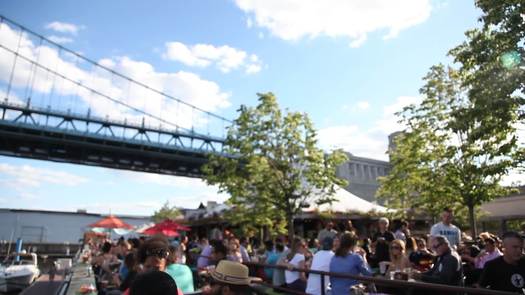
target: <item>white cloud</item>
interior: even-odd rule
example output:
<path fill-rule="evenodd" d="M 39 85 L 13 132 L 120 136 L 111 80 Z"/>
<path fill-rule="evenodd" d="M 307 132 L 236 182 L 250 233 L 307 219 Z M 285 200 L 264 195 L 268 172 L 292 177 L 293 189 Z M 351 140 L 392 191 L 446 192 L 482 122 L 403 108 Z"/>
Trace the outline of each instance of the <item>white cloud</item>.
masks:
<path fill-rule="evenodd" d="M 157 202 L 153 201 L 147 202 L 142 201 L 138 202 L 129 201 L 99 202 L 81 203 L 64 209 L 64 211 L 76 211 L 79 207 L 88 211 L 86 212 L 107 214 L 111 212 L 112 214 L 135 215 L 144 216 L 148 216 L 153 214 L 155 210 L 159 209 L 163 204 L 160 200 Z"/>
<path fill-rule="evenodd" d="M 228 199 L 228 195 L 223 193 L 219 193 L 212 191 L 205 191 L 196 194 L 188 195 L 182 195 L 170 197 L 168 200 L 171 204 L 181 207 L 191 209 L 196 209 L 202 202 L 205 206 L 208 201 L 214 201 L 218 203 L 224 203 Z"/>
<path fill-rule="evenodd" d="M 248 74 L 253 74 L 259 72 L 261 70 L 261 66 L 259 65 L 249 65 L 248 67 L 247 65 L 246 72 Z"/>
<path fill-rule="evenodd" d="M 341 106 L 341 110 L 346 111 L 353 113 L 361 112 L 370 109 L 370 103 L 366 100 L 362 100 L 352 104 L 345 104 Z"/>
<path fill-rule="evenodd" d="M 198 207 L 201 202 L 205 204 L 209 201 L 215 201 L 219 203 L 223 203 L 228 199 L 228 195 L 223 193 L 218 193 L 216 188 L 211 186 L 199 186 L 192 188 L 183 185 L 179 186 L 170 183 L 169 186 L 177 187 L 176 192 L 170 194 L 149 196 L 147 200 L 128 200 L 125 202 L 119 201 L 80 203 L 68 209 L 73 210 L 77 208 L 83 208 L 90 212 L 94 212 L 107 213 L 109 209 L 114 213 L 149 215 L 160 208 L 167 201 L 173 206 L 181 208 L 194 209 Z M 158 185 L 160 184 L 155 182 L 141 182 L 146 179 L 138 180 L 145 185 Z M 181 177 L 171 177 L 174 179 L 184 179 Z M 166 185 L 163 182 L 161 185 Z"/>
<path fill-rule="evenodd" d="M 249 28 L 253 27 L 253 20 L 251 18 L 247 18 L 246 20 L 246 24 L 247 28 Z"/>
<path fill-rule="evenodd" d="M 385 117 L 389 117 L 391 118 L 395 117 L 395 113 L 401 111 L 403 108 L 412 104 L 417 104 L 421 102 L 421 98 L 419 97 L 407 96 L 399 96 L 393 104 L 385 106 L 383 110 L 383 114 Z"/>
<path fill-rule="evenodd" d="M 48 37 L 48 39 L 56 43 L 61 44 L 65 44 L 72 43 L 74 41 L 73 39 L 68 37 L 64 37 L 53 35 L 52 35 Z"/>
<path fill-rule="evenodd" d="M 188 46 L 179 42 L 168 42 L 165 44 L 166 50 L 162 56 L 166 59 L 180 62 L 188 66 L 205 67 L 215 64 L 222 72 L 227 73 L 235 69 L 244 68 L 247 74 L 251 74 L 260 71 L 262 63 L 256 55 L 252 54 L 250 56 L 244 51 L 225 45 L 221 46 L 217 46 L 206 44 L 199 44 Z"/>
<path fill-rule="evenodd" d="M 357 108 L 360 110 L 365 110 L 369 109 L 370 105 L 368 101 L 361 101 L 357 103 Z"/>
<path fill-rule="evenodd" d="M 200 192 L 166 196 L 149 196 L 147 201 L 137 201 L 129 200 L 125 202 L 119 201 L 82 203 L 64 209 L 67 210 L 74 211 L 79 208 L 85 209 L 89 212 L 107 213 L 111 212 L 116 214 L 137 215 L 152 215 L 156 210 L 160 209 L 165 202 L 168 201 L 170 205 L 176 206 L 180 208 L 195 209 L 198 207 L 201 202 L 205 204 L 209 201 L 215 201 L 219 203 L 222 203 L 226 201 L 228 197 L 226 194 L 218 194 L 212 191 L 198 191 Z"/>
<path fill-rule="evenodd" d="M 39 168 L 27 165 L 13 165 L 2 163 L 0 163 L 0 174 L 2 177 L 1 182 L 14 188 L 33 187 L 39 187 L 46 184 L 50 184 L 63 185 L 72 187 L 77 186 L 88 181 L 87 178 L 66 172 L 49 169 Z M 26 198 L 31 198 L 31 196 L 26 194 Z"/>
<path fill-rule="evenodd" d="M 20 104 L 24 102 L 15 94 L 17 93 L 10 93 L 9 96 L 9 102 L 13 103 L 17 103 Z M 5 90 L 1 89 L 0 90 L 0 97 L 2 98 L 6 98 L 7 96 L 7 92 Z M 6 115 L 8 115 L 7 112 Z"/>
<path fill-rule="evenodd" d="M 387 135 L 396 131 L 404 130 L 406 126 L 404 126 L 398 122 L 400 118 L 394 114 L 402 110 L 403 108 L 412 104 L 417 104 L 421 102 L 421 97 L 403 96 L 399 96 L 393 104 L 385 106 L 383 109 L 383 117 L 376 121 L 373 130 L 379 132 L 384 131 Z"/>
<path fill-rule="evenodd" d="M 178 207 L 189 208 L 196 208 L 201 202 L 205 204 L 209 201 L 215 201 L 221 203 L 228 199 L 228 195 L 224 193 L 219 193 L 218 187 L 207 185 L 205 181 L 197 178 L 181 177 L 148 173 L 127 171 L 115 171 L 115 173 L 132 181 L 145 185 L 163 186 L 177 188 L 177 192 L 165 197 L 156 196 L 153 199 L 158 201 L 145 202 L 147 204 L 141 204 L 145 207 L 149 206 L 156 210 L 167 200 L 169 203 Z M 133 206 L 137 207 L 138 203 Z"/>
<path fill-rule="evenodd" d="M 364 44 L 367 38 L 365 34 L 363 34 L 358 36 L 350 42 L 349 46 L 352 48 L 357 48 Z"/>
<path fill-rule="evenodd" d="M 78 26 L 74 24 L 62 22 L 55 21 L 50 23 L 46 24 L 45 28 L 48 29 L 53 30 L 57 32 L 63 33 L 67 33 L 71 34 L 76 35 L 81 28 L 83 28 L 83 26 Z"/>
<path fill-rule="evenodd" d="M 340 148 L 357 156 L 360 156 L 383 160 L 389 160 L 386 153 L 388 145 L 388 135 L 396 131 L 404 130 L 404 126 L 398 123 L 398 118 L 393 114 L 410 104 L 419 102 L 420 98 L 416 97 L 402 96 L 397 98 L 394 103 L 383 108 L 383 116 L 378 120 L 369 128 L 362 128 L 356 125 L 344 125 L 332 126 L 320 129 L 318 133 L 320 147 L 326 150 L 330 150 Z"/>
<path fill-rule="evenodd" d="M 364 130 L 355 125 L 340 125 L 319 129 L 318 136 L 320 147 L 326 150 L 331 150 L 340 148 L 357 156 L 368 157 L 376 159 L 386 160 L 387 158 L 386 154 L 387 140 L 384 134 L 376 132 L 372 130 Z"/>
<path fill-rule="evenodd" d="M 206 184 L 204 180 L 197 178 L 182 177 L 166 175 L 157 174 L 140 172 L 128 171 L 122 171 L 118 170 L 114 172 L 121 176 L 125 177 L 129 179 L 134 182 L 137 182 L 145 184 L 153 184 L 157 185 L 174 187 L 183 188 L 191 188 L 200 190 L 210 188 L 215 188 Z"/>
<path fill-rule="evenodd" d="M 45 67 L 52 69 L 73 80 L 78 81 L 90 88 L 109 96 L 182 127 L 188 128 L 195 127 L 195 131 L 201 133 L 222 134 L 224 126 L 218 121 L 211 122 L 214 118 L 181 103 L 175 101 L 146 88 L 139 86 L 99 68 L 94 68 L 73 55 L 49 46 L 36 46 L 25 33 L 21 39 L 19 51 L 20 55 L 32 60 L 38 60 Z M 210 112 L 215 112 L 229 106 L 229 93 L 223 91 L 217 83 L 203 79 L 196 74 L 184 71 L 174 72 L 158 72 L 150 63 L 134 60 L 126 56 L 102 59 L 98 63 L 148 85 L 152 88 L 180 99 L 190 104 Z M 29 62 L 18 58 L 12 82 L 13 87 L 9 99 L 23 93 L 31 76 L 34 75 L 33 93 L 49 94 L 59 102 L 60 97 L 76 97 L 75 106 L 90 105 L 92 115 L 99 116 L 136 123 L 140 123 L 143 115 L 69 82 L 57 78 L 42 69 L 34 70 Z M 19 33 L 4 23 L 0 25 L 0 37 L 2 45 L 15 51 L 18 46 Z M 5 50 L 0 50 L 0 80 L 9 81 L 13 62 L 13 54 Z M 145 124 L 152 126 L 167 125 L 147 116 Z M 232 60 L 224 60 L 225 66 L 229 66 Z"/>
<path fill-rule="evenodd" d="M 42 198 L 34 193 L 25 191 L 18 190 L 17 197 L 18 198 L 26 202 L 32 202 L 40 199 Z"/>
<path fill-rule="evenodd" d="M 340 148 L 357 156 L 367 157 L 382 160 L 388 160 L 388 156 L 386 153 L 388 146 L 388 135 L 394 132 L 404 130 L 406 127 L 399 123 L 399 118 L 394 114 L 410 104 L 417 104 L 421 102 L 421 97 L 403 96 L 399 96 L 393 104 L 388 105 L 383 108 L 383 116 L 378 120 L 369 128 L 362 128 L 356 125 L 344 125 L 332 126 L 320 129 L 318 133 L 319 145 L 325 150 L 331 150 Z M 512 170 L 507 176 L 503 177 L 502 185 L 525 185 L 525 173 L 521 170 Z M 525 144 L 525 124 L 521 124 L 516 126 L 520 144 Z M 347 110 L 351 107 L 344 105 L 342 110 Z"/>
<path fill-rule="evenodd" d="M 179 42 L 169 42 L 165 44 L 166 48 L 166 52 L 163 54 L 163 58 L 170 60 L 173 60 L 181 62 L 188 66 L 192 66 L 205 67 L 210 65 L 211 61 L 205 58 L 202 58 L 198 56 L 188 47 L 184 44 Z"/>
<path fill-rule="evenodd" d="M 297 40 L 307 36 L 313 38 L 323 35 L 330 37 L 347 37 L 350 41 L 350 46 L 357 47 L 364 43 L 369 33 L 387 30 L 385 39 L 392 38 L 398 35 L 400 31 L 424 22 L 429 18 L 431 10 L 430 0 L 407 0 L 403 1 L 381 0 L 337 0 L 315 1 L 293 0 L 234 0 L 238 7 L 249 15 L 249 19 L 254 18 L 253 25 L 266 28 L 274 35 L 285 40 Z"/>

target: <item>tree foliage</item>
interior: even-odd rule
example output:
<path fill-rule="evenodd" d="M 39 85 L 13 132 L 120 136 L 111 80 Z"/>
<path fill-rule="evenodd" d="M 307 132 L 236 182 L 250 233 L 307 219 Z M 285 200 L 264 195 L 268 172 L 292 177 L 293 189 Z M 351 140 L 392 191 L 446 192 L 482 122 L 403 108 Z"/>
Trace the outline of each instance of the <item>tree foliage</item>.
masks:
<path fill-rule="evenodd" d="M 433 67 L 424 79 L 425 84 L 420 91 L 423 97 L 421 104 L 407 107 L 399 114 L 407 128 L 396 140 L 396 147 L 390 154 L 393 167 L 391 173 L 381 180 L 381 187 L 378 193 L 390 207 L 407 209 L 412 208 L 423 209 L 435 217 L 444 206 L 462 206 L 468 209 L 471 229 L 475 232 L 475 210 L 482 203 L 508 193 L 509 189 L 500 186 L 501 179 L 516 163 L 516 154 L 519 150 L 514 135 L 502 131 L 492 136 L 472 136 L 476 132 L 490 132 L 483 129 L 483 123 L 466 115 L 475 107 L 471 101 L 469 89 L 464 82 L 463 72 L 441 65 Z"/>
<path fill-rule="evenodd" d="M 181 213 L 179 209 L 174 206 L 170 206 L 169 202 L 167 200 L 157 212 L 156 210 L 152 216 L 152 218 L 153 222 L 157 223 L 161 222 L 166 219 L 175 219 L 181 216 Z"/>
<path fill-rule="evenodd" d="M 500 186 L 501 179 L 512 169 L 524 164 L 525 148 L 518 135 L 517 127 L 524 123 L 525 55 L 525 3 L 520 0 L 499 1 L 495 0 L 477 0 L 476 5 L 483 11 L 481 28 L 466 32 L 467 40 L 449 52 L 457 64 L 457 69 L 440 65 L 432 67 L 421 90 L 423 101 L 420 105 L 408 107 L 400 114 L 408 129 L 396 140 L 397 148 L 390 154 L 393 167 L 391 174 L 381 180 L 380 196 L 392 206 L 399 208 L 421 208 L 435 215 L 440 206 L 462 206 L 468 209 L 471 229 L 475 233 L 475 210 L 480 204 L 507 193 L 511 190 Z"/>
<path fill-rule="evenodd" d="M 209 163 L 204 167 L 207 183 L 219 185 L 220 190 L 230 194 L 229 203 L 234 206 L 228 217 L 231 223 L 251 228 L 266 226 L 275 231 L 282 231 L 287 226 L 289 238 L 294 235 L 293 217 L 299 213 L 303 207 L 311 202 L 320 204 L 333 201 L 334 185 L 345 185 L 345 181 L 335 177 L 336 167 L 347 158 L 340 150 L 327 155 L 317 147 L 316 131 L 307 115 L 295 112 L 281 112 L 275 96 L 271 93 L 259 94 L 259 104 L 255 107 L 240 106 L 238 117 L 230 128 L 224 146 L 224 153 L 235 156 L 231 157 L 211 156 Z"/>
<path fill-rule="evenodd" d="M 463 83 L 464 87 L 468 88 L 468 95 L 471 106 L 460 113 L 464 119 L 481 123 L 470 134 L 468 138 L 472 141 L 492 138 L 496 141 L 502 141 L 501 136 L 514 135 L 513 141 L 509 141 L 507 145 L 500 145 L 495 153 L 502 155 L 509 154 L 520 139 L 516 137 L 516 129 L 518 125 L 523 128 L 525 117 L 525 98 L 524 94 L 525 86 L 525 3 L 520 0 L 499 1 L 495 0 L 477 0 L 476 5 L 484 12 L 480 19 L 483 27 L 466 32 L 467 40 L 449 52 L 450 54 L 460 66 L 460 70 L 464 76 Z M 521 148 L 516 154 L 521 165 L 523 166 L 525 151 L 524 143 L 522 137 Z"/>

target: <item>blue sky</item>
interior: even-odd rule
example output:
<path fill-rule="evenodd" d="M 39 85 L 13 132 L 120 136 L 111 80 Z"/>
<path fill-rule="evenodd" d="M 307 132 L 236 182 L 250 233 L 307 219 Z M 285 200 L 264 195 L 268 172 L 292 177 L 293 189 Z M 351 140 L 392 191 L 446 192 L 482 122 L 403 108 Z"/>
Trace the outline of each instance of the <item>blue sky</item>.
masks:
<path fill-rule="evenodd" d="M 448 50 L 463 41 L 465 31 L 476 26 L 480 12 L 474 6 L 474 1 L 428 0 L 384 1 L 270 1 L 258 0 L 160 1 L 47 1 L 8 0 L 0 2 L 0 11 L 5 16 L 88 57 L 196 105 L 232 120 L 240 104 L 255 105 L 257 92 L 271 91 L 276 94 L 282 107 L 308 113 L 319 130 L 319 145 L 326 149 L 340 147 L 358 156 L 386 159 L 387 134 L 399 129 L 393 113 L 408 103 L 417 102 L 421 79 L 432 64 L 450 61 L 446 56 Z M 86 209 L 91 212 L 141 214 L 150 214 L 167 200 L 172 204 L 184 207 L 196 207 L 200 201 L 214 200 L 223 201 L 227 196 L 217 194 L 215 188 L 207 186 L 200 180 L 12 158 L 0 157 L 0 207 L 60 210 Z M 0 70 L 7 65 L 0 60 Z M 178 85 L 178 89 L 171 89 L 170 84 Z M 42 84 L 40 91 L 45 92 L 47 88 Z"/>

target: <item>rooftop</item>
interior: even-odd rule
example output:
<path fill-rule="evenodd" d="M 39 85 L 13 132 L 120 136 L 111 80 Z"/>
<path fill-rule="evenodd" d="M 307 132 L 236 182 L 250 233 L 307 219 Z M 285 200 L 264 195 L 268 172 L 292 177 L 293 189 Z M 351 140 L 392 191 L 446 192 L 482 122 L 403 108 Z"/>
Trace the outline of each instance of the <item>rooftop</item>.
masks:
<path fill-rule="evenodd" d="M 0 212 L 4 211 L 24 213 L 28 213 L 51 214 L 55 214 L 76 215 L 93 216 L 98 217 L 102 217 L 112 215 L 122 218 L 138 218 L 142 219 L 146 218 L 150 218 L 150 216 L 134 215 L 112 214 L 89 213 L 86 210 L 80 209 L 74 212 L 70 211 L 60 211 L 46 210 L 26 209 L 4 208 L 0 208 Z"/>

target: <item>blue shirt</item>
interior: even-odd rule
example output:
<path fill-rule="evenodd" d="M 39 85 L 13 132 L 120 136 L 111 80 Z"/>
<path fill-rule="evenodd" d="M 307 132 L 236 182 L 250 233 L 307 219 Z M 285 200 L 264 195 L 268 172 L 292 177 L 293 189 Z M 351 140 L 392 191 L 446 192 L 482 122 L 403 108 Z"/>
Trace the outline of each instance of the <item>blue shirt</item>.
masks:
<path fill-rule="evenodd" d="M 213 248 L 211 245 L 207 245 L 202 251 L 197 261 L 197 266 L 199 269 L 202 268 L 206 267 L 211 264 L 208 258 L 210 256 L 211 256 Z"/>
<path fill-rule="evenodd" d="M 187 265 L 181 264 L 171 264 L 167 266 L 166 271 L 175 281 L 178 287 L 181 291 L 185 293 L 190 292 L 194 292 L 193 277 L 191 270 Z"/>
<path fill-rule="evenodd" d="M 360 275 L 370 276 L 372 273 L 368 265 L 360 255 L 356 254 L 349 254 L 345 257 L 335 256 L 331 259 L 330 266 L 330 272 L 344 273 L 354 275 L 362 274 Z M 355 280 L 342 278 L 330 277 L 330 280 L 332 288 L 332 295 L 349 294 L 350 287 L 359 283 L 359 282 Z"/>
<path fill-rule="evenodd" d="M 280 258 L 282 253 L 280 252 L 272 251 L 268 251 L 266 254 L 267 258 L 266 259 L 266 264 L 275 265 Z M 273 277 L 273 273 L 274 269 L 272 268 L 264 268 L 264 270 L 265 274 L 268 279 L 272 279 Z"/>
<path fill-rule="evenodd" d="M 124 263 L 125 262 L 122 262 L 120 267 L 119 270 L 119 276 L 121 280 L 121 281 L 125 280 L 125 279 L 127 276 L 129 272 L 128 268 L 127 267 Z"/>

